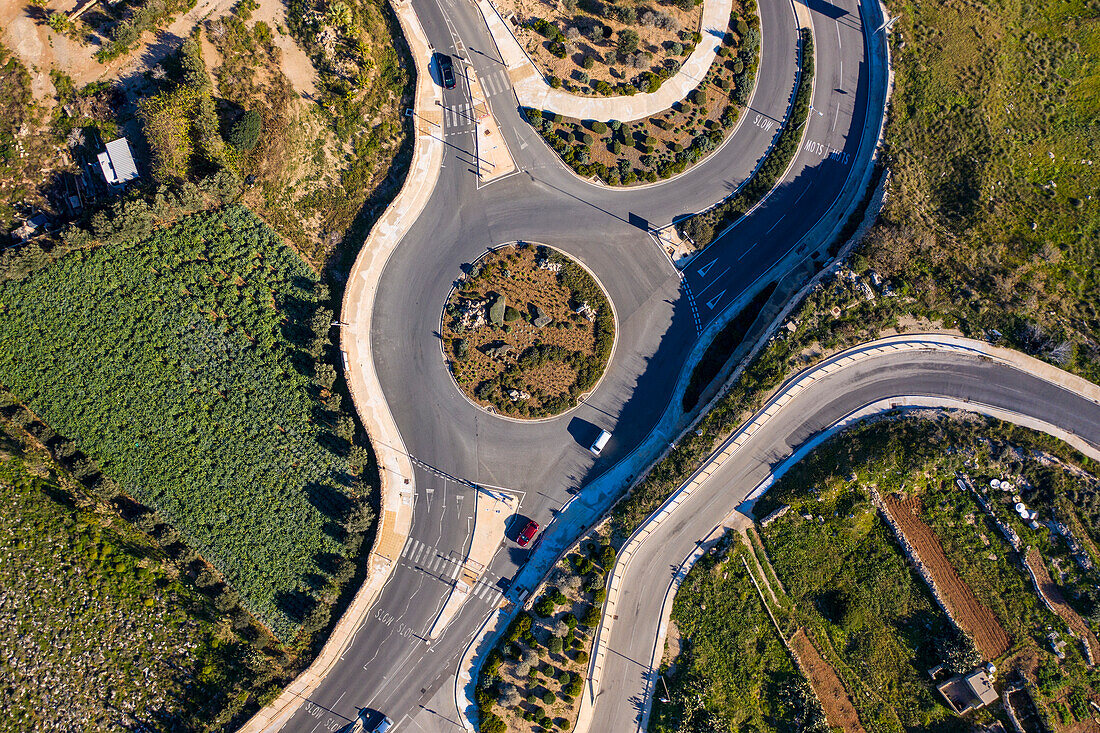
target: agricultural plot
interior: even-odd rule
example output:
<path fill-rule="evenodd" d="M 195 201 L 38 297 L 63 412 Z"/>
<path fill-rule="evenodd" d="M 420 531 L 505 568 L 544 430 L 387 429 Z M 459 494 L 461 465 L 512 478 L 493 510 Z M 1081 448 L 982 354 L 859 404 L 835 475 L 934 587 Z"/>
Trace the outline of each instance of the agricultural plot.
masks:
<path fill-rule="evenodd" d="M 789 644 L 798 661 L 800 669 L 807 675 L 818 699 L 824 708 L 826 720 L 831 728 L 840 728 L 846 733 L 866 733 L 845 687 L 833 669 L 816 648 L 804 629 L 799 629 L 789 640 Z"/>
<path fill-rule="evenodd" d="M 0 418 L 0 655 L 5 661 L 0 693 L 0 732 L 21 733 L 32 730 L 53 731 L 211 730 L 227 727 L 250 697 L 247 688 L 275 668 L 270 656 L 250 647 L 205 596 L 183 581 L 157 545 L 112 514 L 100 511 L 78 492 L 69 491 L 75 482 L 42 452 L 8 436 Z"/>
<path fill-rule="evenodd" d="M 921 563 L 929 572 L 933 582 L 953 619 L 965 633 L 970 635 L 985 660 L 995 660 L 1009 648 L 1011 640 L 992 612 L 977 599 L 971 589 L 960 577 L 947 557 L 934 533 L 918 517 L 920 502 L 913 499 L 901 500 L 891 496 L 883 497 L 883 502 L 890 516 L 899 528 Z"/>
<path fill-rule="evenodd" d="M 255 216 L 240 207 L 189 216 L 171 227 L 70 254 L 28 276 L 0 283 L 0 380 L 51 427 L 95 461 L 118 489 L 151 507 L 240 592 L 245 606 L 281 639 L 288 642 L 327 595 L 329 578 L 349 575 L 352 559 L 345 543 L 362 522 L 361 499 L 371 489 L 357 478 L 363 457 L 352 459 L 355 420 L 339 413 L 339 395 L 332 395 L 335 367 L 317 360 L 326 348 L 330 315 L 318 306 L 328 298 L 316 275 Z"/>

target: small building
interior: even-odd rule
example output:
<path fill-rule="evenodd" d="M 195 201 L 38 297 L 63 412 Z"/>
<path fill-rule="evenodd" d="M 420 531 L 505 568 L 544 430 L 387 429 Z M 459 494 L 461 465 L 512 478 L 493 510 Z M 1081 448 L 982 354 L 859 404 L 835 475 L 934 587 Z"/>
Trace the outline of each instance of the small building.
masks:
<path fill-rule="evenodd" d="M 957 675 L 936 686 L 947 703 L 949 708 L 958 715 L 962 715 L 985 706 L 997 700 L 998 696 L 987 671 L 980 668 L 965 675 Z"/>
<path fill-rule="evenodd" d="M 44 231 L 50 219 L 43 213 L 39 212 L 28 218 L 17 228 L 11 233 L 12 239 L 18 242 L 26 242 Z"/>
<path fill-rule="evenodd" d="M 107 184 L 111 186 L 124 186 L 128 181 L 138 178 L 138 174 L 130 146 L 126 138 L 120 138 L 106 143 L 106 150 L 98 154 L 97 159 L 103 176 Z"/>

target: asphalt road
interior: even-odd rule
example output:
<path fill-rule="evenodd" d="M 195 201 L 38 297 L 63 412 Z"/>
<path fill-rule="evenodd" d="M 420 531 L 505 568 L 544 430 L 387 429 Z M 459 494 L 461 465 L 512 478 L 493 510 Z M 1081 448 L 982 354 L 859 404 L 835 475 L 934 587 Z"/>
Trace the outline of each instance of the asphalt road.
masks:
<path fill-rule="evenodd" d="M 625 572 L 596 704 L 591 731 L 638 731 L 662 603 L 673 574 L 702 538 L 708 535 L 775 467 L 808 440 L 860 408 L 882 399 L 915 396 L 949 398 L 1004 409 L 1066 429 L 1095 445 L 1100 445 L 1100 404 L 1023 371 L 977 356 L 931 351 L 908 351 L 867 359 L 812 382 L 758 430 L 639 546 Z"/>
<path fill-rule="evenodd" d="M 777 133 L 794 90 L 797 69 L 795 16 L 790 0 L 761 0 L 762 50 L 757 88 L 737 130 L 722 148 L 678 178 L 641 189 L 608 190 L 577 179 L 521 118 L 503 66 L 476 7 L 467 0 L 412 0 L 432 46 L 455 57 L 458 87 L 444 91 L 444 166 L 431 201 L 387 263 L 376 298 L 372 344 L 381 385 L 410 455 L 426 466 L 415 473 L 416 499 L 411 540 L 374 610 L 339 663 L 283 730 L 293 731 L 336 730 L 352 722 L 361 708 L 380 709 L 394 719 L 427 730 L 453 730 L 456 712 L 428 711 L 427 701 L 453 677 L 458 656 L 528 554 L 509 542 L 442 637 L 428 645 L 425 636 L 441 607 L 470 538 L 474 494 L 464 481 L 515 491 L 521 496 L 520 515 L 545 524 L 568 496 L 627 453 L 647 435 L 668 405 L 673 385 L 700 330 L 787 253 L 839 197 L 852 170 L 866 121 L 867 69 L 857 2 L 812 5 L 818 80 L 804 145 L 784 183 L 766 202 L 699 257 L 680 278 L 648 231 L 721 200 L 751 174 Z M 556 420 L 522 424 L 493 417 L 465 400 L 451 382 L 436 336 L 443 301 L 461 267 L 491 246 L 519 239 L 551 244 L 579 258 L 597 275 L 613 302 L 618 321 L 615 353 L 602 384 L 586 403 Z M 519 172 L 480 186 L 465 64 L 475 67 Z M 599 461 L 585 448 L 601 427 L 615 434 Z M 870 126 L 876 135 L 882 114 L 875 112 Z"/>

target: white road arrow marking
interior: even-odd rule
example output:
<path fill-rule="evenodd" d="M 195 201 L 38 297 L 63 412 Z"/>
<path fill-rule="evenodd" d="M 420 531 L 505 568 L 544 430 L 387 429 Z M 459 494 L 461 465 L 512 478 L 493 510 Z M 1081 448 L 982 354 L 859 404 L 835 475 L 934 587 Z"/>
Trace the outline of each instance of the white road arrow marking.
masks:
<path fill-rule="evenodd" d="M 711 299 L 706 302 L 707 309 L 713 309 L 714 305 L 723 297 L 727 290 L 723 290 Z"/>
<path fill-rule="evenodd" d="M 716 262 L 716 258 L 698 270 L 698 274 L 700 278 L 705 277 L 707 273 Z"/>

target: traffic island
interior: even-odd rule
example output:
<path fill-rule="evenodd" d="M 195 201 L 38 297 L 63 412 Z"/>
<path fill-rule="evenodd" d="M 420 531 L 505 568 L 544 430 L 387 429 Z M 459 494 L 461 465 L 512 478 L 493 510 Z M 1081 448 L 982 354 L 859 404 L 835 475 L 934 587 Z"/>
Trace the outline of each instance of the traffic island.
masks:
<path fill-rule="evenodd" d="M 428 633 L 429 640 L 438 638 L 461 608 L 475 585 L 488 566 L 504 538 L 507 521 L 515 512 L 518 507 L 518 499 L 510 494 L 478 488 L 475 497 L 475 515 L 470 548 L 461 570 L 441 611 Z"/>
<path fill-rule="evenodd" d="M 465 268 L 466 272 L 449 295 L 440 324 L 444 354 L 456 385 L 468 399 L 486 410 L 506 417 L 534 419 L 558 415 L 576 406 L 596 386 L 610 360 L 615 334 L 615 316 L 605 293 L 592 274 L 573 259 L 547 246 L 520 243 L 496 248 Z"/>

